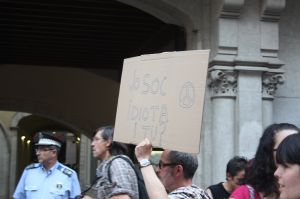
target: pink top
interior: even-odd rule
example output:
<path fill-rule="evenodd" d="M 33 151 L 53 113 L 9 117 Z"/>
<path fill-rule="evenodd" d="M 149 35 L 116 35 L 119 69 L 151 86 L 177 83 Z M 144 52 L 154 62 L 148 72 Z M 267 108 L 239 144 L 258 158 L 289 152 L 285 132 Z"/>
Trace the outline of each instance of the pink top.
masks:
<path fill-rule="evenodd" d="M 250 193 L 248 188 L 247 185 L 241 185 L 241 186 L 234 190 L 234 192 L 232 192 L 229 198 L 240 199 L 250 199 Z M 254 190 L 254 199 L 261 199 L 261 198 L 258 192 Z"/>

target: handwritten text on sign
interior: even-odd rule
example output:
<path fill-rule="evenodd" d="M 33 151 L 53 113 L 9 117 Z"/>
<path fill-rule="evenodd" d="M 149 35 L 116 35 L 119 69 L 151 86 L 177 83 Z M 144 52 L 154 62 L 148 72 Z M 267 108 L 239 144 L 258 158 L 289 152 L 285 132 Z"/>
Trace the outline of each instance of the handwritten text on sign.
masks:
<path fill-rule="evenodd" d="M 154 104 L 146 106 L 134 103 L 133 99 L 129 100 L 128 114 L 128 118 L 133 126 L 135 137 L 137 132 L 143 133 L 144 137 L 148 137 L 152 140 L 156 140 L 158 139 L 161 143 L 161 135 L 166 131 L 168 119 L 168 111 L 167 104 Z M 138 75 L 136 71 L 134 71 L 132 80 L 133 80 L 129 86 L 129 90 L 135 94 L 133 95 L 153 95 L 166 96 L 167 94 L 166 86 L 167 82 L 167 76 L 154 76 L 148 73 L 137 76 Z"/>
<path fill-rule="evenodd" d="M 188 152 L 198 152 L 200 144 L 200 134 L 206 79 L 209 51 L 202 51 L 171 52 L 158 54 L 147 55 L 126 59 L 124 61 L 121 83 L 118 102 L 118 106 L 116 119 L 114 140 L 127 143 L 132 143 L 137 144 L 145 137 L 149 138 L 154 146 Z"/>

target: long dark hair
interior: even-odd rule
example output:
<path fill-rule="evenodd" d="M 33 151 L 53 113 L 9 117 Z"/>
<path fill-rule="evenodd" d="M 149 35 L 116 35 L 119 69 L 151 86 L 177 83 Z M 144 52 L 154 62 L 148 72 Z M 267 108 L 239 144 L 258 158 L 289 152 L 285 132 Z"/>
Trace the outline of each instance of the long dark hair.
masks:
<path fill-rule="evenodd" d="M 251 185 L 256 191 L 263 193 L 264 197 L 274 195 L 279 196 L 278 184 L 276 178 L 274 177 L 274 173 L 276 169 L 273 153 L 273 149 L 275 142 L 275 134 L 283 130 L 294 130 L 299 132 L 299 129 L 294 125 L 287 123 L 281 123 L 279 124 L 273 124 L 267 127 L 264 132 L 260 139 L 258 147 L 252 164 L 249 169 L 246 173 L 246 183 Z"/>
<path fill-rule="evenodd" d="M 102 126 L 104 127 L 97 128 L 94 133 L 93 136 L 95 136 L 97 132 L 101 131 L 101 137 L 105 140 L 111 140 L 112 142 L 111 146 L 110 144 L 108 151 L 109 149 L 110 154 L 114 156 L 115 155 L 119 155 L 121 154 L 128 155 L 128 146 L 126 144 L 114 141 L 113 142 L 114 128 L 113 126 Z"/>
<path fill-rule="evenodd" d="M 276 160 L 278 164 L 285 165 L 285 166 L 288 164 L 296 164 L 300 165 L 300 134 L 293 134 L 286 137 L 279 146 L 276 155 Z"/>

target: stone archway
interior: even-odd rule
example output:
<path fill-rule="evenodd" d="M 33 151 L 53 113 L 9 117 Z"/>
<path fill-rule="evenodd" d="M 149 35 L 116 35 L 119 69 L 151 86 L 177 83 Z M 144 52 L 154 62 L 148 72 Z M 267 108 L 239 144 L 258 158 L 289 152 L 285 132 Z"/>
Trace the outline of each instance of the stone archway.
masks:
<path fill-rule="evenodd" d="M 197 22 L 199 18 L 197 19 L 195 15 L 198 8 L 201 8 L 202 1 L 198 1 L 190 2 L 192 4 L 186 3 L 180 3 L 172 1 L 162 0 L 153 1 L 145 0 L 117 0 L 120 2 L 130 5 L 139 9 L 159 19 L 168 24 L 172 24 L 184 27 L 191 26 L 197 27 Z"/>
<path fill-rule="evenodd" d="M 111 124 L 114 120 L 117 101 L 119 82 L 108 79 L 83 69 L 75 68 L 46 67 L 48 66 L 39 67 L 27 65 L 28 66 L 10 65 L 1 65 L 0 72 L 0 87 L 2 91 L 1 104 L 0 108 L 7 110 L 28 112 L 41 115 L 45 115 L 54 120 L 62 121 L 73 129 L 77 130 L 88 136 L 91 129 L 100 125 Z M 184 27 L 189 27 L 190 30 L 194 30 L 198 23 L 194 23 L 192 19 L 194 15 L 191 15 L 185 4 L 183 8 L 171 1 L 160 1 L 154 2 L 140 1 L 149 6 L 142 9 L 137 4 L 136 7 L 157 17 L 166 22 Z M 16 150 L 18 124 L 21 119 L 26 116 L 19 112 L 14 118 L 11 127 L 13 137 L 10 142 L 14 143 L 11 150 Z M 86 146 L 85 150 L 90 154 L 89 149 L 89 140 L 85 135 Z M 11 188 L 16 184 L 15 179 L 10 179 Z M 11 162 L 12 171 L 16 169 L 16 163 Z M 16 157 L 16 151 L 12 151 L 11 157 Z M 7 82 L 15 82 L 7 87 Z M 85 155 L 86 161 L 90 160 Z"/>
<path fill-rule="evenodd" d="M 8 182 L 10 178 L 10 174 L 11 150 L 11 145 L 9 141 L 9 137 L 6 130 L 3 125 L 1 121 L 0 123 L 0 149 L 1 153 L 0 170 L 0 198 L 8 198 L 10 186 L 10 184 L 6 182 Z"/>
<path fill-rule="evenodd" d="M 53 120 L 59 121 L 69 127 L 76 130 L 87 134 L 93 129 L 102 124 L 104 125 L 113 123 L 114 121 L 118 96 L 119 82 L 111 80 L 79 68 L 42 67 L 30 66 L 6 65 L 1 65 L 0 70 L 0 87 L 2 93 L 0 109 L 11 111 L 19 111 L 37 114 L 38 115 L 44 115 Z M 8 85 L 6 84 L 11 81 L 15 83 Z"/>
<path fill-rule="evenodd" d="M 207 45 L 209 36 L 205 31 L 209 22 L 204 19 L 206 17 L 203 17 L 209 13 L 209 10 L 207 8 L 208 4 L 205 0 L 189 1 L 185 1 L 159 0 L 154 1 L 148 0 L 116 0 L 118 1 L 127 4 L 143 11 L 159 19 L 168 24 L 173 24 L 184 28 L 186 33 L 186 39 L 187 49 L 191 50 L 194 49 L 201 49 Z"/>
<path fill-rule="evenodd" d="M 16 182 L 16 176 L 17 164 L 16 160 L 17 154 L 17 140 L 18 126 L 19 122 L 22 118 L 27 116 L 31 114 L 25 113 L 23 113 L 19 112 L 14 115 L 11 121 L 10 128 L 10 160 L 10 164 L 9 169 L 10 167 L 9 176 L 9 181 L 7 181 L 7 184 L 9 184 L 9 194 L 11 197 L 13 193 L 15 188 Z"/>
<path fill-rule="evenodd" d="M 10 172 L 1 172 L 0 174 L 10 173 L 9 179 L 3 179 L 10 187 L 9 191 L 9 195 L 12 196 L 19 178 L 23 171 L 26 166 L 32 162 L 35 157 L 32 146 L 33 141 L 32 137 L 36 132 L 44 130 L 53 130 L 55 129 L 58 134 L 64 135 L 66 145 L 63 145 L 59 158 L 61 158 L 63 164 L 69 163 L 71 168 L 80 164 L 79 160 L 80 152 L 80 142 L 73 142 L 75 138 L 79 138 L 81 133 L 74 130 L 74 129 L 56 121 L 43 117 L 26 113 L 22 113 L 18 112 L 11 118 L 10 125 L 10 133 L 9 131 L 10 139 L 10 153 L 5 153 L 9 155 L 10 161 L 10 166 L 6 166 L 5 168 L 10 168 Z M 22 134 L 24 136 L 24 140 L 20 138 Z M 31 141 L 28 144 L 27 141 Z M 1 149 L 2 147 L 5 145 L 1 145 Z"/>

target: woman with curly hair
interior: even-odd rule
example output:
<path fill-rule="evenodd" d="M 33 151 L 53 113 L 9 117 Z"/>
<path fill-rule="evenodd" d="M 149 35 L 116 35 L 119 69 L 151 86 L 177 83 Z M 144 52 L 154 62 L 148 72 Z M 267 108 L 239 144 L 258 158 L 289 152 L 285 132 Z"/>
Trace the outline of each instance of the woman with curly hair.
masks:
<path fill-rule="evenodd" d="M 241 186 L 234 191 L 229 198 L 232 199 L 275 199 L 279 198 L 279 193 L 277 179 L 273 176 L 276 169 L 275 157 L 277 148 L 283 139 L 289 135 L 299 133 L 299 129 L 295 126 L 291 124 L 287 123 L 281 123 L 279 124 L 273 124 L 267 127 L 264 132 L 260 139 L 259 143 L 254 159 L 251 160 L 250 165 L 246 173 L 246 177 L 245 184 Z"/>

